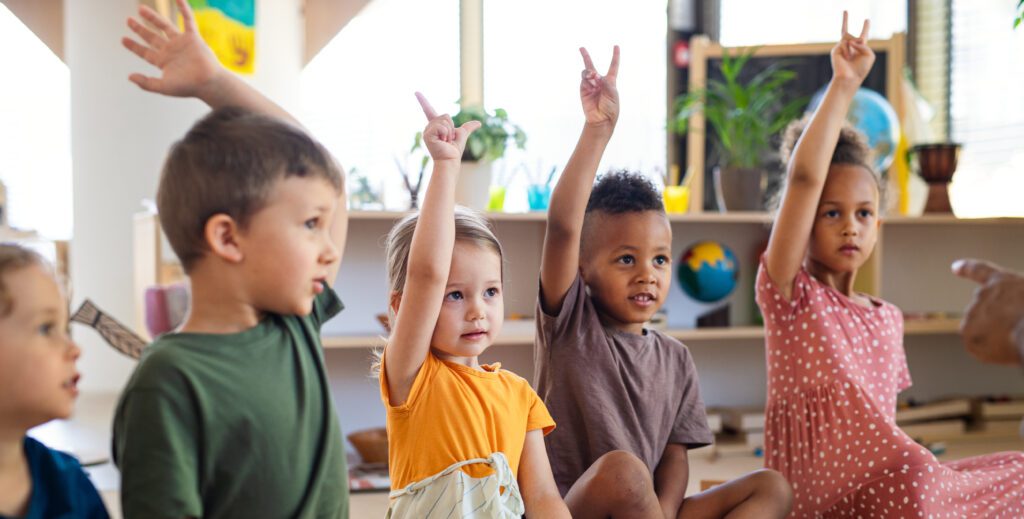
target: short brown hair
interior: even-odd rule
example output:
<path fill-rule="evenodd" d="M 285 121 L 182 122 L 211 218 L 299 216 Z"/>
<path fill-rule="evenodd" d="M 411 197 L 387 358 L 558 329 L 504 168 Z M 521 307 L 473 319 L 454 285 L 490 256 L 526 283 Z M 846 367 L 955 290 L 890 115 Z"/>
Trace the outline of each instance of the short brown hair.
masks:
<path fill-rule="evenodd" d="M 7 287 L 4 278 L 6 274 L 31 266 L 39 266 L 50 271 L 50 265 L 41 255 L 34 251 L 16 243 L 0 243 L 0 317 L 7 317 L 14 309 L 14 300 Z"/>
<path fill-rule="evenodd" d="M 238 108 L 223 108 L 212 112 L 197 122 L 182 139 L 173 145 L 165 162 L 158 189 L 157 200 L 160 222 L 170 244 L 187 272 L 208 250 L 204 235 L 206 221 L 216 214 L 228 214 L 243 230 L 254 214 L 263 208 L 276 181 L 292 176 L 321 178 L 327 181 L 339 192 L 342 188 L 342 172 L 326 149 L 300 129 L 285 122 Z"/>
<path fill-rule="evenodd" d="M 879 213 L 883 212 L 887 202 L 887 186 L 885 181 L 873 165 L 873 153 L 864 134 L 855 128 L 847 122 L 842 127 L 829 165 L 838 164 L 858 166 L 863 168 L 871 174 L 876 183 L 879 195 Z M 780 157 L 783 163 L 788 165 L 795 147 L 810 121 L 810 114 L 801 119 L 791 122 L 783 133 L 780 148 Z M 779 210 L 788 180 L 788 175 L 785 175 L 777 189 L 770 198 L 768 204 L 769 211 L 775 216 Z"/>

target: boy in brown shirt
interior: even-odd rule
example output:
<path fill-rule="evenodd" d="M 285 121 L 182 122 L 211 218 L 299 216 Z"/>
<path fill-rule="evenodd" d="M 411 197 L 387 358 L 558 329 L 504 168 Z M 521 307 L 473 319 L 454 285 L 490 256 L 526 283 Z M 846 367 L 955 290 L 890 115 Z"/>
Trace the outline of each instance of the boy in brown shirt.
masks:
<path fill-rule="evenodd" d="M 667 296 L 671 272 L 671 228 L 656 188 L 642 176 L 623 172 L 604 175 L 592 189 L 596 171 L 618 117 L 617 73 L 618 47 L 606 76 L 599 76 L 585 50 L 581 49 L 585 64 L 580 89 L 586 121 L 580 139 L 554 191 L 550 207 L 541 266 L 535 357 L 538 368 L 537 389 L 559 426 L 546 440 L 555 479 L 574 517 L 602 517 L 603 497 L 627 482 L 638 489 L 633 509 L 612 517 L 786 517 L 792 497 L 788 483 L 776 472 L 762 469 L 684 500 L 688 479 L 687 449 L 706 445 L 714 440 L 707 424 L 693 360 L 685 346 L 676 339 L 643 327 Z"/>

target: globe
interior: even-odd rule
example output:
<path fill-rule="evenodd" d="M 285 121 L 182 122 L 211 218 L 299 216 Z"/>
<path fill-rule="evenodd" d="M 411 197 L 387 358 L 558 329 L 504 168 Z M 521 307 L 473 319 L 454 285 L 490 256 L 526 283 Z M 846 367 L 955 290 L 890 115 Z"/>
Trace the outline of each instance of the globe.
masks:
<path fill-rule="evenodd" d="M 900 133 L 900 127 L 899 120 L 891 104 L 880 94 L 871 89 L 860 88 L 855 95 L 850 109 L 847 115 L 847 120 L 867 137 L 868 143 L 873 152 L 876 170 L 880 172 L 886 171 L 892 163 Z M 826 88 L 822 88 L 813 97 L 808 106 L 808 111 L 813 112 L 820 103 Z"/>
<path fill-rule="evenodd" d="M 685 293 L 695 300 L 706 303 L 716 302 L 728 296 L 735 288 L 738 276 L 738 264 L 735 256 L 731 250 L 718 242 L 710 241 L 702 241 L 692 245 L 682 254 L 677 269 L 677 277 Z"/>

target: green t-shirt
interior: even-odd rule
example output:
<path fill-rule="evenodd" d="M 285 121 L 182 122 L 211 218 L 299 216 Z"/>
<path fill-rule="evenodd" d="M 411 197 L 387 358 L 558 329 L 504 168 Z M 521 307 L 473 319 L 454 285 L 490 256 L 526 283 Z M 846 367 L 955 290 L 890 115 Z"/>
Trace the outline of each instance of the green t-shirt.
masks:
<path fill-rule="evenodd" d="M 122 509 L 126 518 L 348 518 L 348 478 L 344 447 L 331 396 L 320 343 L 320 325 L 343 308 L 337 294 L 328 287 L 314 302 L 312 314 L 306 317 L 269 315 L 255 327 L 237 334 L 170 333 L 150 344 L 124 390 L 116 412 L 113 435 L 114 458 L 121 472 Z"/>

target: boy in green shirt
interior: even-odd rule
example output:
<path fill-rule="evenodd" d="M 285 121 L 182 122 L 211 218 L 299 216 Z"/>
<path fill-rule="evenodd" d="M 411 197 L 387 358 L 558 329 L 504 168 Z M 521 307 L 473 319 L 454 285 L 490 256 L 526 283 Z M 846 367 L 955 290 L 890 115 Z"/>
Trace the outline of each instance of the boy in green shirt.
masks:
<path fill-rule="evenodd" d="M 118 403 L 114 426 L 114 456 L 122 474 L 122 506 L 125 517 L 166 518 L 199 517 L 285 517 L 348 518 L 348 480 L 342 439 L 330 394 L 319 336 L 320 325 L 341 310 L 342 304 L 328 283 L 336 278 L 347 227 L 342 172 L 324 148 L 308 136 L 286 112 L 219 65 L 199 35 L 187 0 L 176 0 L 184 21 L 183 31 L 144 5 L 139 13 L 155 30 L 129 18 L 128 25 L 146 44 L 125 37 L 124 46 L 163 71 L 160 79 L 135 73 L 129 78 L 145 90 L 171 96 L 199 98 L 214 109 L 171 148 L 161 177 L 157 200 L 162 228 L 191 282 L 191 311 L 180 331 L 163 336 L 149 346 Z"/>

